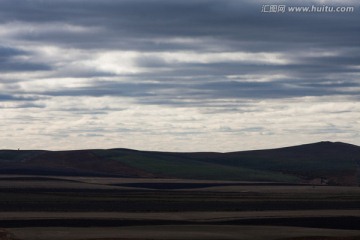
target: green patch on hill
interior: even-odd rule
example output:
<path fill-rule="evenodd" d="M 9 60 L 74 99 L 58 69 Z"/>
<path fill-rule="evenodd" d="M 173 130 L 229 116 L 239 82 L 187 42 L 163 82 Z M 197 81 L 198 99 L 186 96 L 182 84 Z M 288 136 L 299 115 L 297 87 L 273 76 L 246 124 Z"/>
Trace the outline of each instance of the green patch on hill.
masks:
<path fill-rule="evenodd" d="M 256 181 L 296 182 L 299 180 L 297 177 L 290 175 L 277 172 L 250 169 L 239 166 L 229 166 L 220 164 L 204 162 L 187 158 L 179 157 L 175 155 L 163 153 L 142 152 L 115 150 L 107 150 L 109 151 L 101 152 L 97 151 L 96 154 L 109 159 L 116 160 L 126 165 L 146 171 L 160 176 L 181 178 L 196 179 L 227 180 Z"/>
<path fill-rule="evenodd" d="M 303 176 L 313 177 L 331 174 L 337 175 L 340 172 L 352 172 L 357 166 L 355 162 L 346 160 L 340 161 L 336 159 L 328 159 L 325 161 L 318 159 L 305 159 L 293 157 L 280 157 L 274 158 L 263 156 L 259 157 L 253 156 L 239 156 L 239 157 L 230 159 L 214 160 L 205 160 L 203 161 L 214 163 L 220 163 L 224 165 L 230 166 L 241 167 L 265 171 L 285 172 Z"/>

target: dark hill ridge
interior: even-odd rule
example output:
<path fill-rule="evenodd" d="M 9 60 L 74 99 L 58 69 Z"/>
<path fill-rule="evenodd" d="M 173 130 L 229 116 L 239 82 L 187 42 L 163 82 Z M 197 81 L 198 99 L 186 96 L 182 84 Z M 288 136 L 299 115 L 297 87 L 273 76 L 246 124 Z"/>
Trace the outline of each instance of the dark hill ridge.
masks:
<path fill-rule="evenodd" d="M 179 178 L 225 180 L 264 181 L 299 183 L 329 184 L 336 185 L 359 185 L 360 146 L 337 142 L 320 142 L 316 143 L 275 149 L 220 153 L 184 153 L 140 151 L 128 149 L 53 151 L 34 150 L 32 151 L 0 150 L 0 174 L 55 175 L 98 176 L 132 177 L 149 178 Z"/>

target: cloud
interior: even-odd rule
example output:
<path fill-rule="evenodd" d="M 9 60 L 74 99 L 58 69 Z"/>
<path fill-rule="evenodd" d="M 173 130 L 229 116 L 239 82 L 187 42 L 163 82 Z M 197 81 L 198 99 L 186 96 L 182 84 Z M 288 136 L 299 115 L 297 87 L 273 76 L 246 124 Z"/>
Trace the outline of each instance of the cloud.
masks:
<path fill-rule="evenodd" d="M 346 32 L 357 27 L 356 14 L 341 15 L 301 14 L 278 14 L 268 15 L 260 13 L 261 3 L 257 1 L 244 1 L 240 2 L 229 0 L 220 2 L 216 1 L 175 1 L 169 2 L 164 0 L 142 1 L 114 1 L 104 0 L 100 5 L 98 1 L 53 1 L 46 3 L 36 0 L 29 1 L 3 1 L 0 6 L 2 10 L 2 17 L 0 21 L 8 24 L 11 18 L 13 24 L 18 24 L 19 31 L 12 33 L 18 38 L 32 42 L 40 41 L 70 47 L 100 49 L 119 49 L 148 51 L 159 50 L 187 49 L 189 46 L 198 47 L 203 43 L 195 40 L 185 43 L 175 39 L 199 39 L 204 38 L 217 39 L 217 42 L 228 41 L 234 44 L 247 46 L 260 47 L 277 45 L 281 49 L 291 48 L 297 44 L 315 46 L 333 46 L 345 44 L 349 46 L 357 46 L 356 36 L 349 36 Z M 342 24 L 338 24 L 340 20 Z"/>
<path fill-rule="evenodd" d="M 356 104 L 360 98 L 360 69 L 359 46 L 360 34 L 358 20 L 359 3 L 355 1 L 314 1 L 290 3 L 296 5 L 321 4 L 355 6 L 355 13 L 328 14 L 290 13 L 265 14 L 260 12 L 264 1 L 169 0 L 56 0 L 52 1 L 32 0 L 6 0 L 0 2 L 0 36 L 2 40 L 0 48 L 0 102 L 5 124 L 12 129 L 20 129 L 33 142 L 54 142 L 54 146 L 68 146 L 69 141 L 91 146 L 103 142 L 115 147 L 122 145 L 134 148 L 151 149 L 165 149 L 167 144 L 175 142 L 167 148 L 175 150 L 199 150 L 251 148 L 261 148 L 269 143 L 296 143 L 319 140 L 344 140 L 360 144 L 352 132 L 360 131 L 356 116 L 360 111 Z M 12 135 L 10 143 L 20 141 L 11 131 L 2 127 L 1 131 Z M 121 137 L 116 132 L 125 133 L 122 140 L 113 140 Z M 149 136 L 154 136 L 153 143 L 146 141 Z M 288 1 L 278 1 L 279 4 L 291 5 Z M 245 137 L 249 140 L 247 144 L 241 141 Z M 276 136 L 284 140 L 274 140 Z"/>
<path fill-rule="evenodd" d="M 0 46 L 0 71 L 3 72 L 8 72 L 31 71 L 39 71 L 50 70 L 51 66 L 48 65 L 43 63 L 39 63 L 28 61 L 27 59 L 31 58 L 31 53 L 20 49 L 9 47 Z"/>
<path fill-rule="evenodd" d="M 0 94 L 0 102 L 11 101 L 34 101 L 40 98 L 37 97 L 29 97 L 13 95 L 4 94 Z"/>
<path fill-rule="evenodd" d="M 24 55 L 26 54 L 26 52 L 19 49 L 8 47 L 0 46 L 0 55 L 2 59 L 15 56 Z"/>

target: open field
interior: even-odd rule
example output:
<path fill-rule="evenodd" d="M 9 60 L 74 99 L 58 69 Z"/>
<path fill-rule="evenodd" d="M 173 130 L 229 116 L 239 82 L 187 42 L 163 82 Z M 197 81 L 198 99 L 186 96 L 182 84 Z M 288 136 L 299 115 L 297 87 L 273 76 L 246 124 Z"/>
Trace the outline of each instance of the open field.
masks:
<path fill-rule="evenodd" d="M 360 187 L 350 187 L 283 184 L 271 182 L 250 182 L 168 179 L 143 179 L 92 177 L 47 177 L 37 176 L 3 175 L 0 179 L 0 227 L 14 234 L 15 238 L 23 240 L 38 239 L 152 239 L 283 239 L 308 236 L 336 236 L 347 237 L 360 236 Z"/>
<path fill-rule="evenodd" d="M 345 237 L 358 237 L 349 239 L 350 240 L 360 239 L 359 231 L 334 230 L 315 228 L 287 227 L 261 226 L 239 226 L 229 225 L 225 226 L 213 225 L 185 225 L 181 226 L 175 225 L 170 225 L 166 226 L 146 226 L 124 227 L 90 228 L 17 228 L 11 229 L 19 238 L 29 240 L 77 240 L 81 239 L 104 240 L 113 240 L 117 239 L 128 240 L 142 240 L 159 239 L 163 240 L 167 239 L 180 240 L 202 240 L 206 239 L 217 240 L 221 239 L 228 240 L 262 240 L 266 239 L 273 240 L 283 240 L 300 236 L 303 237 L 325 236 L 340 237 L 345 240 Z"/>

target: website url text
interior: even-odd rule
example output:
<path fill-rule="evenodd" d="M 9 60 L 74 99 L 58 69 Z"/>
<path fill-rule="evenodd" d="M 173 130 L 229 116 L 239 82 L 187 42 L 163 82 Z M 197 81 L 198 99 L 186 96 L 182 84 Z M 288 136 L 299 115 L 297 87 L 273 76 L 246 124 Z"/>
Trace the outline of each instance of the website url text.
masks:
<path fill-rule="evenodd" d="M 285 12 L 292 13 L 351 13 L 355 11 L 355 7 L 351 6 L 330 6 L 324 5 L 318 6 L 314 5 L 310 6 L 297 6 L 277 5 L 262 5 L 261 12 L 264 13 L 287 13 Z"/>

